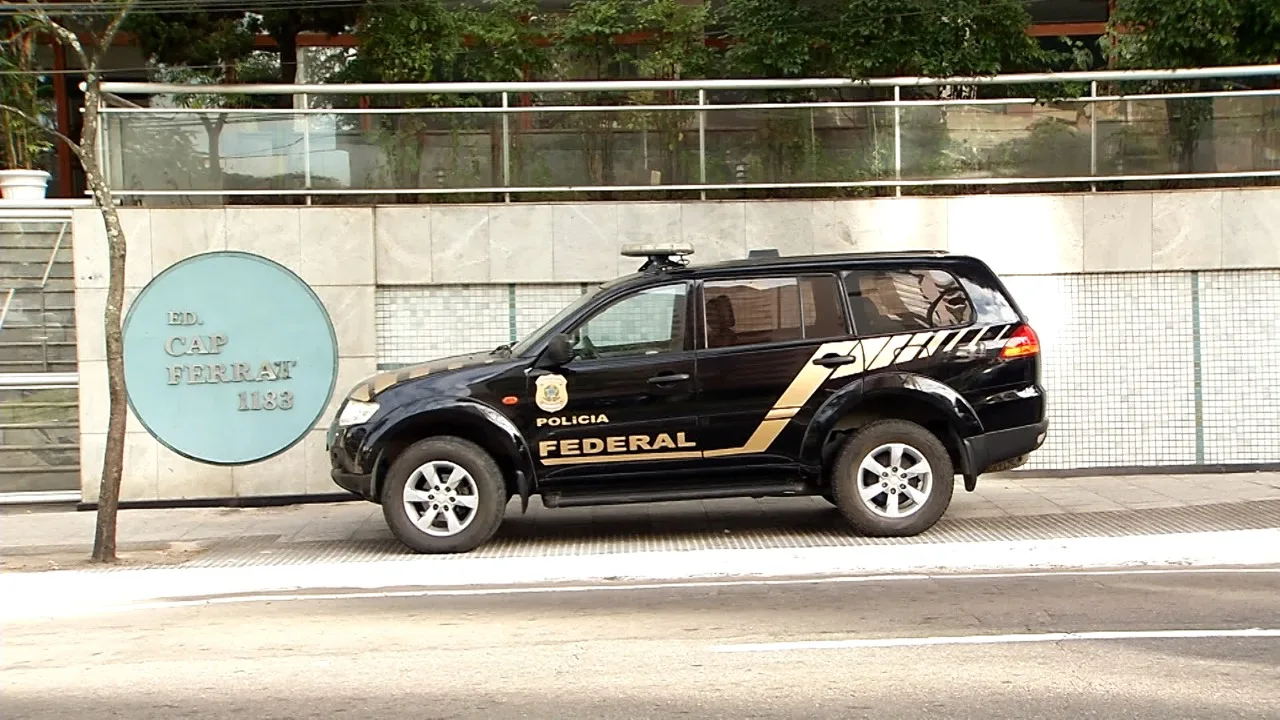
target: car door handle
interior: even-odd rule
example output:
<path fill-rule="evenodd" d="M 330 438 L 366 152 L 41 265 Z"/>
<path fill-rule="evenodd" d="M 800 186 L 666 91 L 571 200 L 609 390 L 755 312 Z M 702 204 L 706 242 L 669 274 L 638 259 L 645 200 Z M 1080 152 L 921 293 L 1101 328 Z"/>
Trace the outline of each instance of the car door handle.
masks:
<path fill-rule="evenodd" d="M 648 379 L 648 383 L 657 385 L 661 385 L 686 381 L 690 379 L 690 375 L 683 373 L 668 373 L 655 376 Z"/>
<path fill-rule="evenodd" d="M 825 367 L 836 367 L 852 363 L 857 362 L 858 358 L 849 356 L 829 355 L 813 360 L 813 364 L 819 365 Z"/>

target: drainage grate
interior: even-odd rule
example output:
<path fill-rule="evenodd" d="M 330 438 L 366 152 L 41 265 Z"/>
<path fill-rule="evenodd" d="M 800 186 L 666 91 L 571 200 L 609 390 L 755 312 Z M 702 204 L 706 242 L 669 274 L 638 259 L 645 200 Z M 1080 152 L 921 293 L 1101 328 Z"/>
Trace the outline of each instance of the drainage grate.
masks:
<path fill-rule="evenodd" d="M 945 518 L 927 533 L 911 538 L 870 538 L 854 534 L 835 511 L 822 509 L 780 513 L 776 516 L 698 518 L 698 529 L 663 529 L 681 524 L 679 520 L 624 520 L 612 525 L 555 520 L 546 516 L 509 518 L 498 536 L 487 545 L 466 555 L 438 556 L 441 561 L 459 558 L 551 557 L 719 549 L 776 549 L 886 545 L 910 545 L 1096 537 L 1115 537 L 1259 529 L 1280 527 L 1280 499 L 1254 502 L 1068 514 L 988 518 Z M 220 543 L 178 567 L 227 567 L 409 560 L 419 558 L 388 535 L 384 538 L 296 543 L 270 543 L 265 537 Z"/>

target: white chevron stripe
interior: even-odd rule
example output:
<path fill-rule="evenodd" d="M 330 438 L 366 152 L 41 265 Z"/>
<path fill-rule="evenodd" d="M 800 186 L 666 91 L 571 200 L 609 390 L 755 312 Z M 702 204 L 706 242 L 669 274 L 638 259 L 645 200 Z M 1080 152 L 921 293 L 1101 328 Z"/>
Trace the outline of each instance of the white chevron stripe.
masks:
<path fill-rule="evenodd" d="M 906 363 L 918 358 L 927 356 L 923 347 L 925 343 L 933 333 L 931 332 L 925 332 L 914 335 L 909 341 L 906 346 L 899 352 L 894 364 L 899 364 Z"/>
<path fill-rule="evenodd" d="M 871 369 L 873 363 L 891 339 L 891 337 L 878 337 L 876 338 L 870 338 L 862 341 L 861 347 L 863 354 L 864 363 L 867 369 Z"/>
<path fill-rule="evenodd" d="M 869 362 L 868 366 L 868 370 L 873 370 L 888 366 L 894 362 L 899 352 L 910 340 L 910 335 L 896 335 L 890 337 L 884 349 L 878 354 L 873 362 Z"/>
<path fill-rule="evenodd" d="M 977 333 L 972 340 L 965 346 L 970 349 L 975 348 L 978 344 L 979 340 L 987 333 L 990 327 L 986 327 L 978 328 Z"/>
<path fill-rule="evenodd" d="M 951 331 L 940 331 L 935 334 L 933 338 L 928 344 L 926 349 L 928 355 L 933 355 L 951 333 Z"/>

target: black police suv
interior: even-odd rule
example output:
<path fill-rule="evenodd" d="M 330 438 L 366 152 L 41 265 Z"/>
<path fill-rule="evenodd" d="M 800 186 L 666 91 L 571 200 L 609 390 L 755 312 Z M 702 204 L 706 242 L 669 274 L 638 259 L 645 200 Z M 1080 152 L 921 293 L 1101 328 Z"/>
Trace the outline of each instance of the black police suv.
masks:
<path fill-rule="evenodd" d="M 646 258 L 640 270 L 589 291 L 519 343 L 379 374 L 357 385 L 345 399 L 327 434 L 333 480 L 342 487 L 382 506 L 388 526 L 403 543 L 421 553 L 465 552 L 486 543 L 498 530 L 510 497 L 518 495 L 524 508 L 535 493 L 550 508 L 673 500 L 820 494 L 836 505 L 856 531 L 877 536 L 911 536 L 932 527 L 949 506 L 956 474 L 973 491 L 978 475 L 1019 466 L 1045 440 L 1047 424 L 1036 334 L 991 268 L 975 258 L 932 251 L 783 257 L 768 251 L 744 260 L 701 266 L 687 264 L 688 246 L 625 248 L 623 255 Z"/>

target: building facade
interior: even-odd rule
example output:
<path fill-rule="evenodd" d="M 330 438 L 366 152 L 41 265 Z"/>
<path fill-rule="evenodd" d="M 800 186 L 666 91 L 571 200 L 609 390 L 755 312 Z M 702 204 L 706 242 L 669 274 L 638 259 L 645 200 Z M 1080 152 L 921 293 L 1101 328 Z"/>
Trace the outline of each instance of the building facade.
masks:
<path fill-rule="evenodd" d="M 624 243 L 682 240 L 694 245 L 696 263 L 742 257 L 751 249 L 774 248 L 786 254 L 932 248 L 977 255 L 1001 274 L 1041 335 L 1050 401 L 1050 439 L 1021 472 L 1232 467 L 1242 469 L 1280 463 L 1280 371 L 1272 360 L 1280 344 L 1280 189 L 1261 189 L 834 200 L 329 207 L 123 208 L 128 245 L 126 304 L 155 275 L 186 256 L 231 248 L 260 254 L 285 265 L 313 287 L 330 312 L 339 340 L 339 379 L 331 408 L 302 444 L 271 460 L 235 468 L 199 465 L 165 450 L 130 416 L 123 494 L 131 502 L 332 494 L 322 433 L 342 393 L 379 369 L 495 346 L 526 334 L 591 285 L 634 270 L 635 261 L 618 253 Z M 101 320 L 106 290 L 105 240 L 96 209 L 61 211 L 68 222 L 58 252 L 50 255 L 61 221 L 0 224 L 9 274 L 50 267 L 43 295 L 27 290 L 11 306 L 0 344 L 8 368 L 73 373 L 65 386 L 28 390 L 2 388 L 0 449 L 5 455 L 4 490 L 62 489 L 95 499 L 105 439 L 107 395 Z M 26 427 L 60 419 L 60 430 Z"/>

